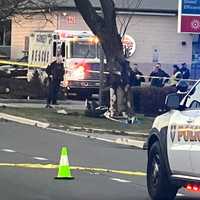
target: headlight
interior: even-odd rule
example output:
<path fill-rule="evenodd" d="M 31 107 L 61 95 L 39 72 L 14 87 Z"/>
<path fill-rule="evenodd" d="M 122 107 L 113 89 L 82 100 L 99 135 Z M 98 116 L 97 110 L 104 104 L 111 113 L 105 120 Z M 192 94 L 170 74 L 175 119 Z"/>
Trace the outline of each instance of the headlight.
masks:
<path fill-rule="evenodd" d="M 85 77 L 85 70 L 84 66 L 78 66 L 76 67 L 71 69 L 69 73 L 70 75 L 70 79 L 73 80 L 83 80 Z"/>

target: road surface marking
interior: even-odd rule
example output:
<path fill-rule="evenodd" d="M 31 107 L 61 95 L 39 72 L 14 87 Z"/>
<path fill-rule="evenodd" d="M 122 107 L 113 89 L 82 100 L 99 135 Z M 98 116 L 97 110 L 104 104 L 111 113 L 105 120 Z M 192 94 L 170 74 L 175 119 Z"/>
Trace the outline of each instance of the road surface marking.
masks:
<path fill-rule="evenodd" d="M 87 167 L 71 166 L 71 170 L 84 171 L 92 172 L 107 173 L 121 174 L 125 175 L 134 176 L 146 176 L 146 173 L 137 171 L 132 171 L 116 170 L 100 168 L 91 168 Z M 37 164 L 19 163 L 18 164 L 12 163 L 0 163 L 0 167 L 9 167 L 24 168 L 41 169 L 56 169 L 60 166 L 53 164 Z"/>
<path fill-rule="evenodd" d="M 86 171 L 94 172 L 109 173 L 121 174 L 125 175 L 134 176 L 146 176 L 146 173 L 142 172 L 127 171 L 121 170 L 115 170 L 107 169 L 99 168 L 95 168 L 79 167 L 69 167 L 73 170 Z"/>
<path fill-rule="evenodd" d="M 20 163 L 16 164 L 12 163 L 0 163 L 0 167 L 10 167 L 21 168 L 25 168 L 40 169 L 54 169 L 58 168 L 58 165 L 50 164 L 44 164 L 46 165 L 40 164 L 26 164 Z"/>
<path fill-rule="evenodd" d="M 4 152 L 14 153 L 17 152 L 11 149 L 2 149 L 0 150 Z"/>
<path fill-rule="evenodd" d="M 33 159 L 43 161 L 48 161 L 48 159 L 47 158 L 39 157 L 33 157 Z"/>
<path fill-rule="evenodd" d="M 90 175 L 101 175 L 101 173 L 95 172 L 89 172 Z"/>
<path fill-rule="evenodd" d="M 111 178 L 111 180 L 116 181 L 122 183 L 131 183 L 131 181 L 122 179 L 115 178 Z"/>

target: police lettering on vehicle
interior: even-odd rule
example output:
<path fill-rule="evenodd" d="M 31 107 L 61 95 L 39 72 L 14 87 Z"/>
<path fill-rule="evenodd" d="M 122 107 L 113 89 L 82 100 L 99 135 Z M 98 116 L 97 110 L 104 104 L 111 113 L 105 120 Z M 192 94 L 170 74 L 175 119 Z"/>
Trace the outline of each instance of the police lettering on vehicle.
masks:
<path fill-rule="evenodd" d="M 178 142 L 183 142 L 181 141 L 188 142 L 200 142 L 200 126 L 190 125 L 175 125 L 175 124 L 170 126 L 170 135 L 172 142 L 174 142 L 176 138 Z"/>

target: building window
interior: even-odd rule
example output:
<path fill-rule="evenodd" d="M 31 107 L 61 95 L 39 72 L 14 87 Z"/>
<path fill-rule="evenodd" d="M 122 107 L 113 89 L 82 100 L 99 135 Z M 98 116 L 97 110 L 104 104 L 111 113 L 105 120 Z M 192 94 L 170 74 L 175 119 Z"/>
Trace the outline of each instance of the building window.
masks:
<path fill-rule="evenodd" d="M 35 53 L 33 49 L 32 53 L 32 57 L 31 61 L 33 62 L 34 60 L 34 53 Z"/>
<path fill-rule="evenodd" d="M 46 51 L 44 51 L 44 61 L 45 63 L 47 59 L 46 58 Z"/>
<path fill-rule="evenodd" d="M 39 51 L 38 54 L 38 62 L 42 61 L 41 60 L 41 51 Z"/>
<path fill-rule="evenodd" d="M 196 35 L 198 34 L 194 35 L 193 36 L 192 52 L 192 59 L 191 74 L 191 78 L 194 79 L 199 79 L 200 73 L 200 35 Z"/>
<path fill-rule="evenodd" d="M 37 62 L 38 52 L 36 49 L 35 56 L 35 62 Z"/>
<path fill-rule="evenodd" d="M 53 44 L 53 57 L 56 57 L 57 49 L 57 43 L 55 41 Z"/>
<path fill-rule="evenodd" d="M 24 50 L 28 52 L 29 50 L 29 36 L 27 36 L 25 37 Z"/>
<path fill-rule="evenodd" d="M 66 58 L 68 58 L 68 45 L 66 45 Z"/>
<path fill-rule="evenodd" d="M 0 22 L 0 46 L 10 46 L 11 44 L 11 21 L 4 21 Z"/>
<path fill-rule="evenodd" d="M 44 51 L 42 51 L 42 57 L 41 61 L 44 62 Z"/>
<path fill-rule="evenodd" d="M 66 54 L 65 49 L 65 42 L 63 42 L 61 48 L 61 53 L 63 58 L 65 58 L 65 52 Z"/>
<path fill-rule="evenodd" d="M 47 53 L 47 62 L 49 62 L 49 50 Z"/>

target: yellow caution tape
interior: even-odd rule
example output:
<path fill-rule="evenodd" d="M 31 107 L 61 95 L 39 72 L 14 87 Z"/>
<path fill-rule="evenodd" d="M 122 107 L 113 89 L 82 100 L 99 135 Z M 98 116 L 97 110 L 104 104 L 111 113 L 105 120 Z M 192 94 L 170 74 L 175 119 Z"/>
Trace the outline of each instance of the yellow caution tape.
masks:
<path fill-rule="evenodd" d="M 24 62 L 20 62 L 10 61 L 0 60 L 0 64 L 13 65 L 22 66 L 20 67 L 25 67 L 40 68 L 46 68 L 46 66 L 37 65 L 35 64 L 31 64 Z"/>
<path fill-rule="evenodd" d="M 146 173 L 137 171 L 134 172 L 134 171 L 115 170 L 100 168 L 92 168 L 84 167 L 72 166 L 69 168 L 73 170 L 84 171 L 94 172 L 105 173 L 111 173 L 124 175 L 135 176 L 146 176 Z M 23 168 L 40 169 L 57 169 L 58 167 L 58 165 L 52 164 L 23 164 L 5 163 L 0 163 L 0 167 L 10 167 Z"/>
<path fill-rule="evenodd" d="M 48 65 L 44 66 L 35 64 L 31 64 L 24 62 L 18 62 L 12 61 L 0 60 L 0 64 L 14 65 L 23 67 L 36 68 L 46 68 L 47 66 Z M 161 79 L 170 80 L 174 78 L 169 77 L 160 77 L 140 75 L 137 76 L 140 77 L 146 78 L 157 79 Z M 183 80 L 189 82 L 195 82 L 199 80 L 194 79 L 175 79 L 178 81 Z M 100 71 L 97 71 L 87 70 L 88 72 L 95 73 L 100 73 Z M 104 74 L 109 74 L 109 72 L 104 72 Z"/>

